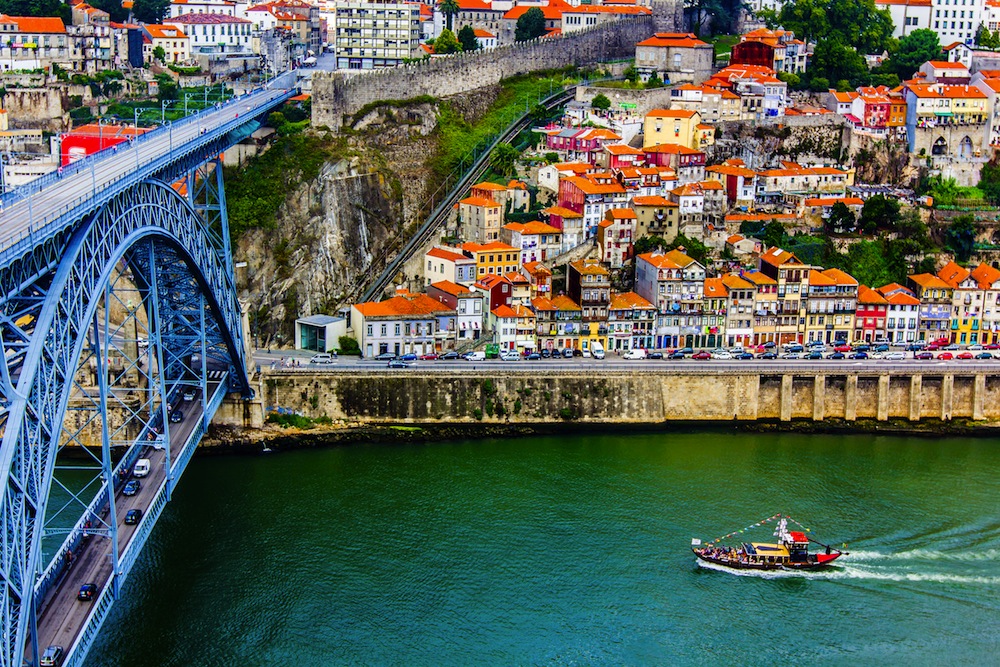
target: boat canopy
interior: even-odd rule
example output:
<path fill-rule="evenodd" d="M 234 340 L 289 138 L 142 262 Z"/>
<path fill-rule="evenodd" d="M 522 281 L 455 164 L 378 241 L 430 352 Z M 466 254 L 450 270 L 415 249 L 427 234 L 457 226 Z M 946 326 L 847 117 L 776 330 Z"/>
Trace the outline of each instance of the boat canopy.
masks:
<path fill-rule="evenodd" d="M 798 531 L 790 531 L 789 534 L 791 541 L 795 543 L 808 543 L 808 539 L 804 532 Z"/>

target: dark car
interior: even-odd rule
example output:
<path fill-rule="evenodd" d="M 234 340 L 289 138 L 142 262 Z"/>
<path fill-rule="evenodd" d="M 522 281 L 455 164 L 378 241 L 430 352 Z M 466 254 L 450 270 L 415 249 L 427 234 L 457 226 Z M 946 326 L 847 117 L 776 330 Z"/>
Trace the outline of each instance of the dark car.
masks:
<path fill-rule="evenodd" d="M 64 650 L 62 646 L 56 645 L 49 645 L 40 657 L 39 663 L 41 667 L 57 667 L 61 666 L 64 658 Z"/>
<path fill-rule="evenodd" d="M 854 352 L 867 352 L 871 349 L 869 345 L 865 344 L 859 344 L 852 347 Z"/>
<path fill-rule="evenodd" d="M 126 496 L 134 496 L 138 493 L 141 488 L 141 484 L 138 480 L 132 479 L 127 482 L 123 488 L 122 493 Z"/>
<path fill-rule="evenodd" d="M 377 361 L 390 361 L 396 358 L 395 354 L 391 352 L 383 352 L 373 358 Z"/>
<path fill-rule="evenodd" d="M 459 355 L 455 350 L 450 350 L 439 356 L 439 360 L 455 360 L 459 359 Z"/>
<path fill-rule="evenodd" d="M 917 352 L 923 349 L 924 345 L 918 341 L 914 343 L 910 343 L 905 346 L 904 351 L 910 351 Z"/>
<path fill-rule="evenodd" d="M 994 359 L 993 355 L 989 352 L 983 351 L 985 352 L 981 352 L 974 357 L 977 359 Z"/>
<path fill-rule="evenodd" d="M 142 511 L 139 509 L 132 509 L 127 511 L 123 522 L 127 525 L 136 525 L 140 520 L 142 516 Z"/>
<path fill-rule="evenodd" d="M 849 358 L 854 359 L 869 359 L 869 356 L 866 351 L 857 351 L 849 355 Z"/>
<path fill-rule="evenodd" d="M 934 359 L 934 354 L 930 351 L 921 351 L 914 354 L 914 358 L 921 360 L 929 360 Z"/>
<path fill-rule="evenodd" d="M 183 391 L 182 396 L 183 401 L 188 402 L 193 402 L 196 396 L 196 391 L 192 388 L 188 388 Z"/>
<path fill-rule="evenodd" d="M 526 359 L 530 361 L 533 360 L 539 360 L 542 358 L 541 357 L 540 353 L 536 352 L 532 352 L 527 355 Z"/>
<path fill-rule="evenodd" d="M 406 362 L 416 361 L 418 356 L 414 353 L 407 353 L 397 358 L 400 360 Z"/>
<path fill-rule="evenodd" d="M 80 601 L 88 602 L 93 600 L 96 595 L 98 589 L 96 583 L 86 583 L 80 586 L 77 598 Z"/>
<path fill-rule="evenodd" d="M 182 422 L 184 418 L 184 413 L 180 410 L 175 410 L 170 413 L 169 419 L 170 423 L 178 423 Z"/>
<path fill-rule="evenodd" d="M 763 347 L 767 349 L 772 349 L 776 347 L 776 345 L 773 341 L 769 341 L 764 343 Z"/>
<path fill-rule="evenodd" d="M 576 357 L 583 357 L 583 353 L 582 349 L 577 348 L 573 348 L 573 356 Z"/>
<path fill-rule="evenodd" d="M 806 357 L 806 359 L 811 360 L 823 360 L 823 354 L 818 351 L 814 351 L 809 353 Z"/>
<path fill-rule="evenodd" d="M 784 346 L 784 348 L 786 353 L 800 353 L 804 352 L 804 347 L 800 344 L 794 343 Z"/>
<path fill-rule="evenodd" d="M 565 358 L 572 358 L 574 355 L 574 350 L 571 348 L 567 348 L 563 350 L 562 355 Z"/>
<path fill-rule="evenodd" d="M 827 359 L 836 360 L 842 360 L 846 358 L 846 356 L 843 352 L 835 351 L 827 356 Z"/>
<path fill-rule="evenodd" d="M 678 350 L 673 352 L 669 354 L 667 358 L 673 360 L 682 360 L 686 358 L 686 355 L 682 352 Z"/>
<path fill-rule="evenodd" d="M 758 355 L 758 359 L 770 360 L 777 359 L 777 354 L 772 351 L 768 351 Z"/>
<path fill-rule="evenodd" d="M 874 351 L 877 352 L 888 352 L 889 350 L 889 345 L 884 343 L 883 344 L 879 344 L 874 347 Z"/>
<path fill-rule="evenodd" d="M 433 353 L 428 353 L 420 356 L 419 358 L 420 360 L 431 361 L 439 359 L 440 355 Z"/>
<path fill-rule="evenodd" d="M 647 359 L 660 360 L 664 358 L 663 352 L 648 352 L 647 355 Z"/>
<path fill-rule="evenodd" d="M 692 355 L 692 359 L 701 360 L 707 360 L 711 359 L 711 354 L 704 350 L 702 350 Z"/>
<path fill-rule="evenodd" d="M 541 358 L 546 359 L 551 358 L 552 354 L 551 350 L 547 348 L 541 350 L 539 354 L 540 354 Z"/>
<path fill-rule="evenodd" d="M 735 356 L 736 359 L 743 360 L 753 360 L 754 356 L 751 352 L 743 352 Z"/>
<path fill-rule="evenodd" d="M 694 352 L 693 348 L 689 347 L 685 347 L 677 350 L 677 352 L 678 352 L 686 356 L 689 356 L 694 354 Z"/>
<path fill-rule="evenodd" d="M 389 361 L 387 367 L 390 368 L 409 368 L 415 364 L 412 362 L 405 361 L 401 359 L 394 359 Z"/>

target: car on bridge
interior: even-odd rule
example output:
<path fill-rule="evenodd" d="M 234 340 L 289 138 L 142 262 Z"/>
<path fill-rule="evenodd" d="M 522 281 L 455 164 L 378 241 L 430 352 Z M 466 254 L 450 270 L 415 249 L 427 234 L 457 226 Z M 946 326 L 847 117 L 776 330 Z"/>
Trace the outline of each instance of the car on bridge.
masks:
<path fill-rule="evenodd" d="M 712 354 L 705 350 L 701 350 L 693 354 L 691 358 L 697 360 L 708 360 L 712 358 Z"/>
<path fill-rule="evenodd" d="M 138 524 L 141 519 L 142 515 L 142 511 L 139 509 L 132 509 L 128 510 L 124 518 L 124 523 L 127 525 L 134 525 Z"/>
<path fill-rule="evenodd" d="M 992 359 L 995 357 L 989 352 L 983 351 L 976 355 L 975 358 L 983 360 L 988 359 Z"/>
<path fill-rule="evenodd" d="M 831 353 L 825 357 L 830 360 L 842 360 L 846 358 L 846 356 L 843 352 L 839 351 L 835 351 Z"/>
<path fill-rule="evenodd" d="M 933 352 L 929 351 L 921 351 L 914 354 L 914 358 L 920 360 L 931 360 L 935 358 Z"/>
<path fill-rule="evenodd" d="M 184 413 L 180 410 L 175 410 L 170 413 L 169 419 L 170 423 L 178 423 L 182 422 L 184 418 Z"/>
<path fill-rule="evenodd" d="M 93 600 L 96 596 L 98 589 L 97 585 L 94 583 L 86 583 L 80 586 L 77 598 L 80 601 L 89 602 Z"/>
<path fill-rule="evenodd" d="M 951 352 L 942 352 L 938 354 L 937 359 L 942 360 L 951 360 L 955 357 L 954 356 Z"/>
<path fill-rule="evenodd" d="M 969 351 L 965 351 L 955 355 L 955 358 L 961 360 L 969 360 L 974 358 L 974 354 Z"/>
<path fill-rule="evenodd" d="M 867 351 L 857 351 L 850 354 L 848 358 L 859 360 L 869 359 L 869 355 L 868 355 Z"/>
<path fill-rule="evenodd" d="M 123 488 L 122 493 L 126 496 L 134 496 L 138 493 L 141 488 L 141 483 L 137 480 L 133 479 L 128 481 Z"/>
<path fill-rule="evenodd" d="M 62 665 L 65 654 L 64 653 L 64 647 L 57 645 L 49 645 L 40 657 L 39 663 L 41 667 L 58 667 Z"/>
<path fill-rule="evenodd" d="M 413 362 L 417 361 L 417 355 L 414 353 L 408 353 L 400 356 L 398 359 L 405 362 Z"/>
<path fill-rule="evenodd" d="M 196 390 L 193 388 L 188 388 L 183 391 L 182 398 L 185 402 L 190 402 L 194 401 L 197 394 Z"/>
<path fill-rule="evenodd" d="M 384 352 L 374 357 L 374 360 L 379 361 L 390 361 L 396 358 L 395 354 L 391 352 Z"/>
<path fill-rule="evenodd" d="M 415 362 L 404 361 L 403 359 L 394 359 L 389 361 L 387 367 L 390 368 L 404 368 L 402 369 L 413 367 L 416 365 Z"/>
<path fill-rule="evenodd" d="M 886 360 L 890 360 L 895 361 L 904 360 L 906 357 L 905 353 L 901 351 L 895 351 L 891 352 L 887 352 L 883 358 Z"/>

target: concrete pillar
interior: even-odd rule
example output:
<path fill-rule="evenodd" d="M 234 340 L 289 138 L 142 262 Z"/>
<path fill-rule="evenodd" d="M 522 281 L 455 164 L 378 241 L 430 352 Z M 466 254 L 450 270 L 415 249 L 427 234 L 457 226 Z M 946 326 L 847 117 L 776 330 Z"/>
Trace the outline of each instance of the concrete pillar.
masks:
<path fill-rule="evenodd" d="M 909 421 L 919 421 L 922 407 L 922 376 L 916 374 L 911 377 L 909 400 Z"/>
<path fill-rule="evenodd" d="M 854 421 L 857 417 L 857 395 L 858 375 L 849 375 L 846 377 L 845 392 L 845 410 L 844 419 L 847 421 Z"/>
<path fill-rule="evenodd" d="M 889 416 L 889 389 L 890 379 L 889 375 L 880 375 L 878 380 L 877 397 L 877 420 L 882 421 L 888 420 Z"/>
<path fill-rule="evenodd" d="M 823 421 L 825 414 L 825 402 L 826 380 L 825 375 L 817 375 L 814 377 L 813 400 L 813 415 L 812 417 L 814 421 Z"/>
<path fill-rule="evenodd" d="M 780 399 L 780 421 L 790 421 L 792 416 L 793 384 L 793 375 L 782 375 Z"/>
<path fill-rule="evenodd" d="M 953 407 L 954 378 L 953 374 L 945 374 L 942 379 L 941 400 L 941 420 L 946 421 L 951 419 Z"/>
<path fill-rule="evenodd" d="M 738 377 L 738 389 L 736 393 L 735 399 L 737 403 L 734 409 L 734 417 L 741 420 L 754 420 L 758 419 L 759 401 L 760 374 L 747 374 Z"/>
<path fill-rule="evenodd" d="M 985 419 L 985 374 L 979 373 L 974 376 L 973 392 L 972 399 L 972 418 L 975 420 L 981 420 Z"/>

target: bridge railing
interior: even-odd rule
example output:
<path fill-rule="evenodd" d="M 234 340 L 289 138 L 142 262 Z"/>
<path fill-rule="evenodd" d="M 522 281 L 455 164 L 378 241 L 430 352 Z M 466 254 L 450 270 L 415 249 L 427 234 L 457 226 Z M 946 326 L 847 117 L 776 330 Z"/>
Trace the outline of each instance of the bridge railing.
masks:
<path fill-rule="evenodd" d="M 197 112 L 179 120 L 166 123 L 129 141 L 129 145 L 122 150 L 117 147 L 106 149 L 33 180 L 0 196 L 0 206 L 4 211 L 18 205 L 26 206 L 28 227 L 0 240 L 4 247 L 0 254 L 0 261 L 5 261 L 24 252 L 62 227 L 52 224 L 69 217 L 81 216 L 101 205 L 120 189 L 141 181 L 176 159 L 198 149 L 219 138 L 247 121 L 258 109 L 256 100 L 277 90 L 287 90 L 289 94 L 283 97 L 281 102 L 291 96 L 293 88 L 277 88 L 278 84 L 294 86 L 294 76 L 283 75 L 271 83 L 271 89 L 266 88 Z M 73 199 L 53 210 L 50 206 L 42 217 L 36 218 L 33 209 L 34 198 L 40 195 L 48 188 L 75 177 L 87 171 L 91 172 L 91 188 L 88 192 Z M 235 115 L 201 134 L 196 139 L 177 146 L 173 146 L 172 135 L 175 129 L 183 129 L 194 124 L 202 124 L 220 110 L 236 111 Z M 150 142 L 162 139 L 170 136 L 169 151 L 151 162 L 142 163 L 139 152 Z M 250 114 L 240 118 L 238 109 L 249 104 L 252 108 Z M 108 168 L 122 169 L 122 173 L 109 179 L 106 175 Z M 4 216 L 0 210 L 0 221 Z"/>

